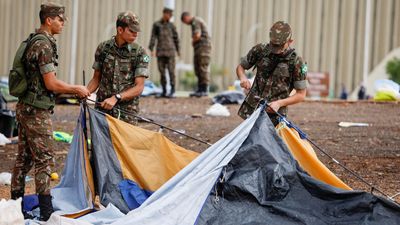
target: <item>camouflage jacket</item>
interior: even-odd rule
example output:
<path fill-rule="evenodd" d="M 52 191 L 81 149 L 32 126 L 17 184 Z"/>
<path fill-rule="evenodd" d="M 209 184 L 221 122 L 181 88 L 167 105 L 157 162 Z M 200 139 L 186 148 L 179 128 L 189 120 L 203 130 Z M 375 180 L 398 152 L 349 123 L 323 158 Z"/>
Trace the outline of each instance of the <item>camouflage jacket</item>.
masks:
<path fill-rule="evenodd" d="M 29 76 L 28 91 L 29 91 L 39 96 L 45 96 L 54 99 L 54 93 L 48 90 L 45 86 L 44 81 L 42 75 L 51 72 L 55 72 L 57 68 L 58 64 L 58 57 L 57 52 L 56 39 L 51 35 L 45 31 L 41 30 L 37 30 L 35 35 L 40 34 L 46 36 L 46 40 L 41 39 L 36 41 L 26 48 L 25 59 L 26 71 L 28 78 Z"/>
<path fill-rule="evenodd" d="M 101 102 L 110 97 L 116 94 L 124 91 L 135 86 L 135 77 L 149 77 L 148 65 L 151 58 L 146 53 L 143 47 L 135 43 L 130 44 L 126 44 L 122 47 L 118 47 L 115 41 L 115 36 L 113 38 L 107 41 L 100 43 L 95 54 L 95 61 L 92 67 L 94 70 L 98 70 L 101 74 L 101 78 L 97 94 L 97 101 Z M 98 109 L 124 121 L 131 123 L 135 123 L 136 119 L 129 114 L 137 114 L 139 111 L 139 95 L 132 100 L 119 102 L 112 110 L 108 111 L 98 107 Z M 130 113 L 128 114 L 117 109 L 119 108 Z"/>
<path fill-rule="evenodd" d="M 276 55 L 271 53 L 268 44 L 258 44 L 251 49 L 246 56 L 241 59 L 240 65 L 247 70 L 254 66 L 257 71 L 253 84 L 245 100 L 239 110 L 238 115 L 245 119 L 251 115 L 257 107 L 260 100 L 265 99 L 269 102 L 289 97 L 290 92 L 294 89 L 298 89 L 298 90 L 307 88 L 306 73 L 307 75 L 307 65 L 303 62 L 302 58 L 297 55 L 294 49 L 288 49 L 284 55 Z M 287 107 L 281 107 L 278 112 L 286 116 L 287 112 Z"/>
<path fill-rule="evenodd" d="M 194 43 L 193 46 L 196 52 L 197 47 L 198 48 L 202 48 L 203 46 L 210 47 L 211 47 L 211 41 L 206 24 L 205 24 L 204 20 L 198 17 L 193 17 L 193 19 L 191 23 L 192 32 L 192 36 L 196 34 L 197 33 L 201 33 L 200 40 Z"/>
<path fill-rule="evenodd" d="M 180 50 L 178 34 L 175 26 L 173 23 L 164 21 L 162 18 L 161 20 L 154 23 L 153 25 L 149 47 L 149 48 L 152 52 L 157 41 L 157 45 L 156 52 L 157 57 L 174 57 L 175 55 L 175 51 L 179 53 Z"/>

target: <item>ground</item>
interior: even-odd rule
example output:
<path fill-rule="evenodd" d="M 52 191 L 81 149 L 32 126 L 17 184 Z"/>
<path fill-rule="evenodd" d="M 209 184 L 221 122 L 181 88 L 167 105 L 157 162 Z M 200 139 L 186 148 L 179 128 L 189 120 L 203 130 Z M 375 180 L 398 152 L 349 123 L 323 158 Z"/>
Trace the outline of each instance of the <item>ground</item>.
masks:
<path fill-rule="evenodd" d="M 360 102 L 322 101 L 307 101 L 289 108 L 289 118 L 297 124 L 308 136 L 317 145 L 344 165 L 357 173 L 368 182 L 374 185 L 379 189 L 392 196 L 400 192 L 400 110 L 399 103 L 380 103 L 364 101 Z M 153 97 L 141 98 L 141 115 L 165 125 L 211 143 L 215 142 L 234 129 L 242 120 L 236 115 L 239 105 L 228 105 L 231 117 L 213 117 L 205 115 L 206 110 L 210 107 L 211 99 L 207 98 L 195 99 L 187 98 L 165 99 L 157 99 Z M 52 123 L 55 130 L 72 133 L 76 123 L 76 119 L 79 112 L 79 106 L 69 105 L 57 105 Z M 314 148 L 321 160 L 337 175 L 353 188 L 368 191 L 372 190 L 339 166 L 318 150 Z M 17 152 L 17 144 L 0 147 L 0 156 L 3 161 L 0 165 L 0 172 L 11 172 Z M 206 145 L 164 129 L 162 132 L 172 140 L 185 148 L 200 152 L 206 149 Z M 68 151 L 69 144 L 57 142 L 56 155 L 56 171 L 61 174 L 64 160 Z M 337 125 L 340 121 L 369 123 L 369 127 L 356 127 L 342 128 Z M 9 198 L 9 186 L 0 185 L 0 198 Z M 140 126 L 155 131 L 160 131 L 157 126 L 140 122 Z M 29 181 L 27 187 L 27 192 L 31 194 L 34 190 L 34 181 Z M 400 203 L 400 195 L 394 199 Z"/>

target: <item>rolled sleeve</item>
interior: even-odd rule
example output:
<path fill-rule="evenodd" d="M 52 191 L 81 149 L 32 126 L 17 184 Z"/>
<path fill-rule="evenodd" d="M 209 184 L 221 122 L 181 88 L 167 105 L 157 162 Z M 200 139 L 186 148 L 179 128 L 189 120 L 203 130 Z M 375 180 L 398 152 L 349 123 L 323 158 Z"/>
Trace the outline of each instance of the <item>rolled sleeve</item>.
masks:
<path fill-rule="evenodd" d="M 56 70 L 55 65 L 54 67 L 54 63 L 50 63 L 43 65 L 39 66 L 40 72 L 42 74 L 46 74 L 50 72 L 55 72 Z"/>
<path fill-rule="evenodd" d="M 149 70 L 147 69 L 149 68 L 137 68 L 135 71 L 135 77 L 144 77 L 148 78 L 150 74 Z"/>
<path fill-rule="evenodd" d="M 305 89 L 308 87 L 308 83 L 306 79 L 307 75 L 307 65 L 303 60 L 301 57 L 297 57 L 296 60 L 295 65 L 295 69 L 293 75 L 294 77 L 293 82 L 293 86 L 294 88 L 299 90 L 301 89 Z"/>
<path fill-rule="evenodd" d="M 140 76 L 148 78 L 150 74 L 148 69 L 151 57 L 150 59 L 150 57 L 142 47 L 141 46 L 138 52 L 138 58 L 136 66 L 135 75 L 135 77 L 139 77 Z"/>
<path fill-rule="evenodd" d="M 250 69 L 251 67 L 250 63 L 248 62 L 247 57 L 241 57 L 240 64 L 244 69 Z"/>
<path fill-rule="evenodd" d="M 96 70 L 101 70 L 102 64 L 103 63 L 101 57 L 101 56 L 103 49 L 104 43 L 101 43 L 97 48 L 95 54 L 95 60 L 92 66 L 93 69 Z"/>
<path fill-rule="evenodd" d="M 298 90 L 302 89 L 306 89 L 308 87 L 308 83 L 307 80 L 302 80 L 298 81 L 295 81 L 294 84 L 294 88 Z"/>

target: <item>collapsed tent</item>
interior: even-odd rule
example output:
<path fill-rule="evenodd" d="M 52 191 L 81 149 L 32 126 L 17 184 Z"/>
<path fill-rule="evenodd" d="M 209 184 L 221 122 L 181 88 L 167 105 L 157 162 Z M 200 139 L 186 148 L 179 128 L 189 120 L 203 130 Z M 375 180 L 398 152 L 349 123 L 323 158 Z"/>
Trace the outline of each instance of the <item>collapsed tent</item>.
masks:
<path fill-rule="evenodd" d="M 400 206 L 386 199 L 361 191 L 352 191 L 338 180 L 319 181 L 325 176 L 331 177 L 327 170 L 317 179 L 318 173 L 311 176 L 300 167 L 308 161 L 297 162 L 291 152 L 276 131 L 264 110 L 260 108 L 234 130 L 198 156 L 192 155 L 184 160 L 182 165 L 176 167 L 176 175 L 164 173 L 171 165 L 181 160 L 174 157 L 161 167 L 157 166 L 152 171 L 150 164 L 159 164 L 158 157 L 146 149 L 158 144 L 158 151 L 166 146 L 159 143 L 166 143 L 174 149 L 178 149 L 178 155 L 191 155 L 160 135 L 159 141 L 144 142 L 142 146 L 133 148 L 138 159 L 127 157 L 115 150 L 136 145 L 138 141 L 155 135 L 155 133 L 132 126 L 90 109 L 92 137 L 98 186 L 101 201 L 105 206 L 109 201 L 125 212 L 128 204 L 119 184 L 123 180 L 129 179 L 139 187 L 134 190 L 141 190 L 145 193 L 155 191 L 137 208 L 131 211 L 126 215 L 114 220 L 113 224 L 261 224 L 400 224 Z M 310 153 L 306 160 L 315 160 L 317 156 L 307 149 Z M 140 179 L 144 179 L 150 182 L 159 181 L 157 185 L 147 185 Z M 132 168 L 132 174 L 125 172 L 123 168 Z M 306 169 L 310 171 L 323 168 L 319 166 Z M 53 193 L 56 202 L 60 198 Z M 61 217 L 53 216 L 62 221 Z M 82 162 L 80 168 L 84 171 Z M 74 143 L 77 138 L 74 134 Z M 150 161 L 146 155 L 150 155 Z"/>

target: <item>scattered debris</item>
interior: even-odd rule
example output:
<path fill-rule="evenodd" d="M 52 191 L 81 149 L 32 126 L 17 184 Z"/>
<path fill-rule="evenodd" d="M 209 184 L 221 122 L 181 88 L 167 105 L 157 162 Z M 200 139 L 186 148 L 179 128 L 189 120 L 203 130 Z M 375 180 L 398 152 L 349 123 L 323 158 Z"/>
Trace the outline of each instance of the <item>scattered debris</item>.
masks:
<path fill-rule="evenodd" d="M 193 118 L 202 118 L 203 116 L 204 115 L 197 113 L 195 113 L 190 116 Z"/>
<path fill-rule="evenodd" d="M 0 174 L 0 185 L 11 185 L 11 180 L 12 174 L 8 172 L 3 172 L 1 173 Z"/>
<path fill-rule="evenodd" d="M 244 101 L 245 97 L 244 93 L 240 91 L 225 91 L 218 94 L 212 99 L 213 103 L 226 104 L 240 104 Z"/>
<path fill-rule="evenodd" d="M 206 114 L 212 116 L 224 116 L 226 117 L 230 116 L 230 113 L 228 109 L 224 106 L 218 103 L 217 103 L 213 105 L 207 110 Z"/>
<path fill-rule="evenodd" d="M 340 122 L 338 125 L 338 126 L 343 127 L 367 127 L 370 125 L 367 123 L 362 123 L 346 122 Z"/>

